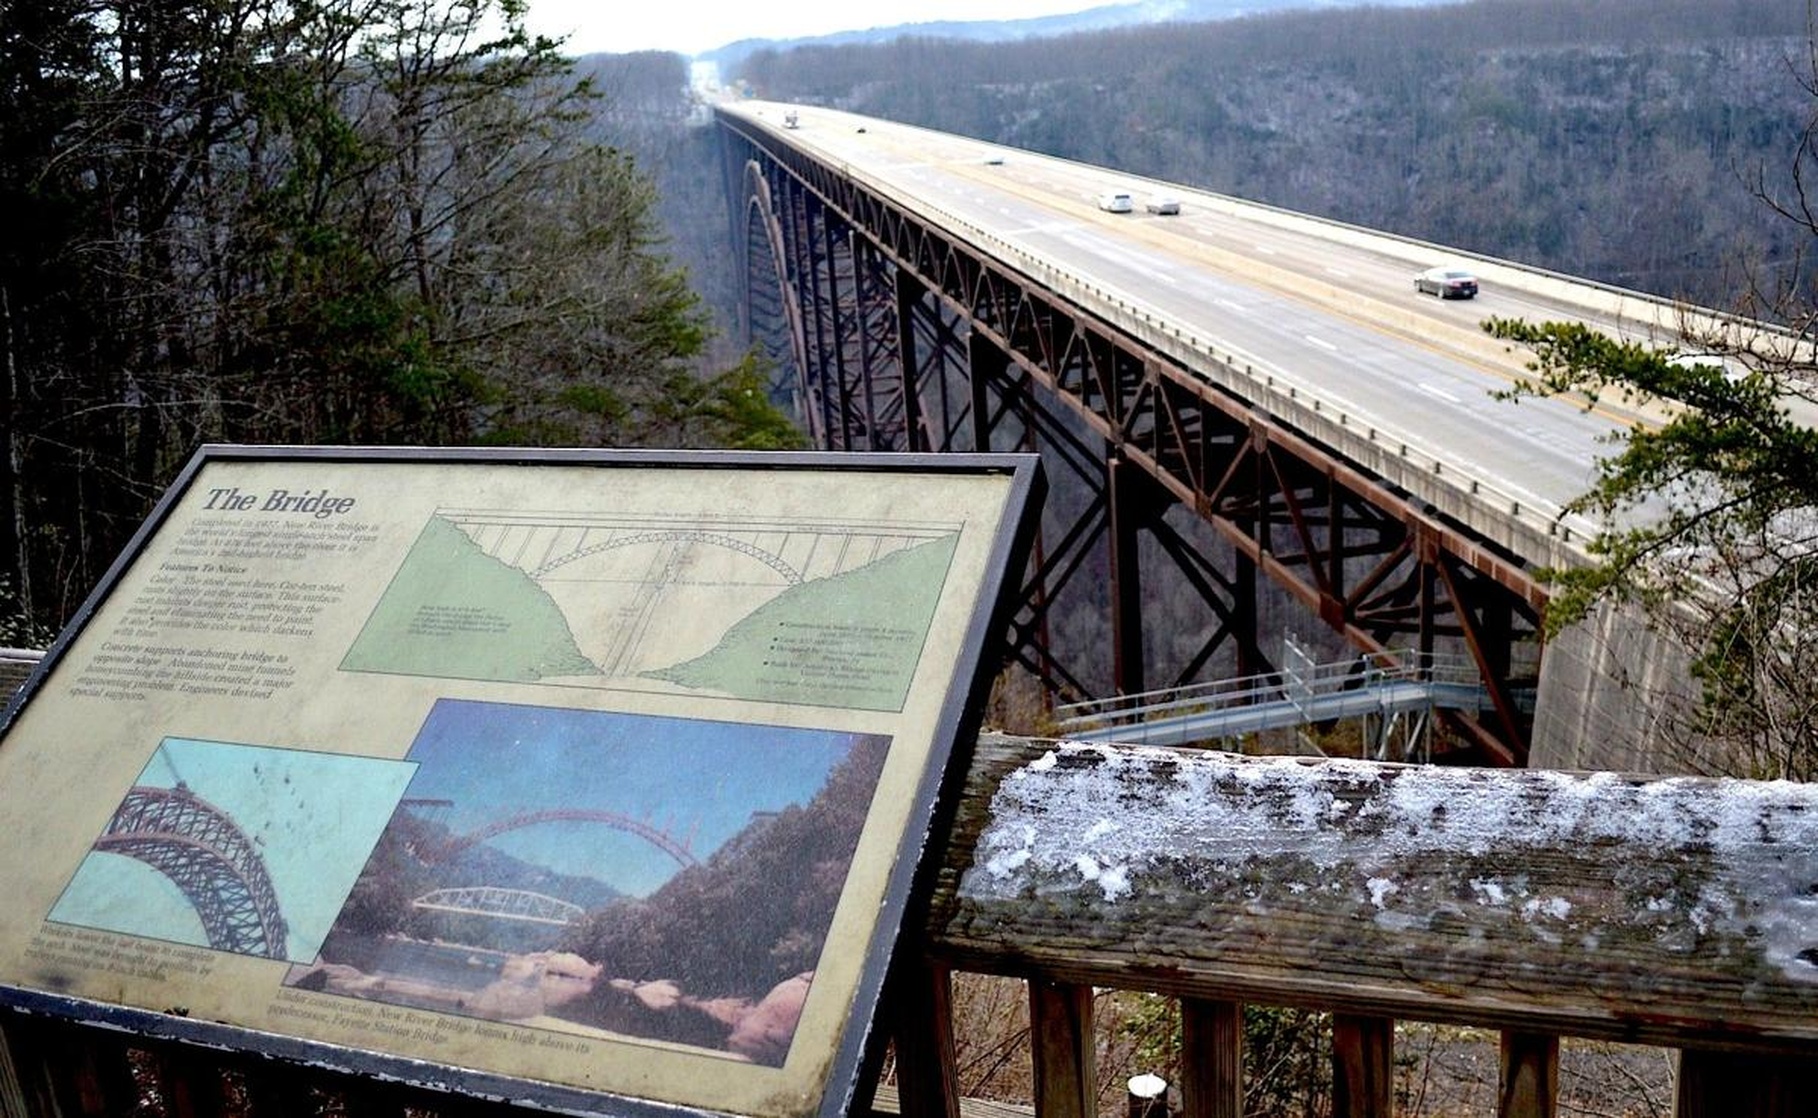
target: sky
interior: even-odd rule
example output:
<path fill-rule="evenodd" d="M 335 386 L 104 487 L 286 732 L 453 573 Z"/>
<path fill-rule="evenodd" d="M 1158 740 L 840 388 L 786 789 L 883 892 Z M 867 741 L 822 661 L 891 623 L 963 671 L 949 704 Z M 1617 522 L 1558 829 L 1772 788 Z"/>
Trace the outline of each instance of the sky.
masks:
<path fill-rule="evenodd" d="M 862 4 L 829 0 L 773 0 L 770 4 L 748 0 L 700 0 L 696 3 L 608 3 L 603 0 L 529 0 L 529 25 L 532 32 L 555 36 L 568 35 L 567 51 L 576 54 L 660 49 L 695 55 L 746 38 L 786 39 L 883 26 L 954 19 L 977 20 L 1015 19 L 1085 10 L 1105 0 L 869 0 Z"/>
<path fill-rule="evenodd" d="M 754 814 L 808 803 L 852 745 L 852 735 L 828 731 L 444 699 L 437 703 L 410 750 L 409 760 L 419 766 L 406 794 L 410 798 L 450 800 L 453 805 L 433 817 L 458 835 L 470 834 L 492 824 L 538 812 L 585 811 L 624 817 L 664 832 L 702 860 L 748 824 Z M 631 895 L 645 896 L 678 872 L 679 862 L 647 840 L 607 823 L 543 821 L 492 836 L 488 844 L 523 860 L 569 874 L 590 876 Z"/>

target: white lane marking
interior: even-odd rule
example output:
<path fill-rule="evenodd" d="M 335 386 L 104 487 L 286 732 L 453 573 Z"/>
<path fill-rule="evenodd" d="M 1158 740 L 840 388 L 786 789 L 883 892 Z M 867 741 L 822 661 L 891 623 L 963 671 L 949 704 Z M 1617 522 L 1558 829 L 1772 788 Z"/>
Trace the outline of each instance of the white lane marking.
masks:
<path fill-rule="evenodd" d="M 1248 313 L 1247 308 L 1236 302 L 1227 298 L 1219 297 L 1212 300 L 1216 305 L 1241 314 Z"/>
<path fill-rule="evenodd" d="M 1303 335 L 1305 341 L 1314 346 L 1329 352 L 1335 353 L 1339 351 L 1339 347 L 1332 343 L 1312 335 Z"/>
<path fill-rule="evenodd" d="M 1348 278 L 1351 274 L 1349 271 L 1329 266 L 1324 269 L 1327 274 L 1337 277 Z"/>
<path fill-rule="evenodd" d="M 1417 385 L 1419 390 L 1427 394 L 1454 404 L 1460 403 L 1459 398 L 1428 383 L 1421 383 Z"/>
<path fill-rule="evenodd" d="M 1254 251 L 1266 255 L 1278 255 L 1278 251 L 1267 246 L 1258 244 L 1253 246 Z"/>

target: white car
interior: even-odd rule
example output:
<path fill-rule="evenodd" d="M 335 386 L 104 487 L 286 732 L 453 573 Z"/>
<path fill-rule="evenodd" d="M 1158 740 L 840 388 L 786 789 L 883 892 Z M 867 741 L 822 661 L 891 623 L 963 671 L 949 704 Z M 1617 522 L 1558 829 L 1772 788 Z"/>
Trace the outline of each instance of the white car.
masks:
<path fill-rule="evenodd" d="M 1155 193 L 1148 196 L 1145 201 L 1145 209 L 1150 213 L 1160 215 L 1178 215 L 1181 211 L 1181 202 L 1177 196 L 1167 193 Z"/>
<path fill-rule="evenodd" d="M 1097 198 L 1097 205 L 1102 210 L 1114 213 L 1131 213 L 1134 207 L 1132 195 L 1127 192 L 1114 190 L 1101 193 Z"/>

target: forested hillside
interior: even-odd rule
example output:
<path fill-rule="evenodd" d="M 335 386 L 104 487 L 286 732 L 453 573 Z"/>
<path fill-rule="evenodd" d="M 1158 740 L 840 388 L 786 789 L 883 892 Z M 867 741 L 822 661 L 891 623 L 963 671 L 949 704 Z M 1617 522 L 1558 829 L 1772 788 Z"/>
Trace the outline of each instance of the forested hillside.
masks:
<path fill-rule="evenodd" d="M 759 96 L 825 104 L 1100 164 L 1663 294 L 1723 305 L 1737 291 L 1736 264 L 1791 261 L 1793 233 L 1750 194 L 1757 175 L 1781 192 L 1816 102 L 1799 81 L 1809 47 L 1806 4 L 1799 0 L 1480 0 L 1423 9 L 1362 8 L 1269 15 L 1215 23 L 1155 26 L 1015 44 L 982 45 L 911 38 L 880 46 L 820 47 L 753 54 L 740 73 Z"/>
<path fill-rule="evenodd" d="M 525 31 L 522 6 L 505 0 L 335 0 L 242 9 L 199 0 L 108 6 L 49 0 L 0 10 L 0 363 L 0 643 L 38 643 L 71 615 L 192 452 L 204 442 L 373 444 L 786 445 L 796 436 L 764 398 L 762 375 L 736 357 L 713 364 L 706 311 L 664 250 L 656 187 L 612 129 L 636 114 L 680 145 L 706 142 L 668 119 L 684 96 L 673 57 L 661 100 L 643 101 L 629 78 L 609 101 L 554 44 Z"/>

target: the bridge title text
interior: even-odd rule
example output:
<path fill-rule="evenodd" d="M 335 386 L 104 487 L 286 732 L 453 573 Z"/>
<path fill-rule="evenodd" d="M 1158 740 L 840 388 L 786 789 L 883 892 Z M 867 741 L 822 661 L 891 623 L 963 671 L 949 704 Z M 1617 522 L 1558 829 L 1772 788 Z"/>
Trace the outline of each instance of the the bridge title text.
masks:
<path fill-rule="evenodd" d="M 334 496 L 329 489 L 314 490 L 306 489 L 295 493 L 285 489 L 275 489 L 265 494 L 242 492 L 237 486 L 207 490 L 207 499 L 202 508 L 206 511 L 249 512 L 288 514 L 307 514 L 316 519 L 324 519 L 352 511 L 357 498 L 346 496 Z"/>

